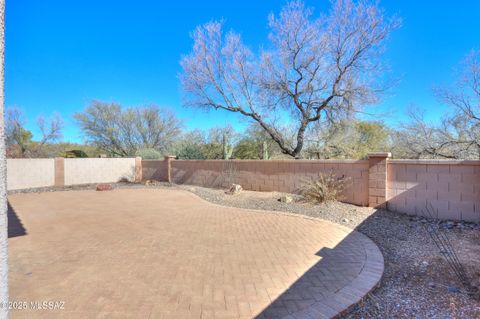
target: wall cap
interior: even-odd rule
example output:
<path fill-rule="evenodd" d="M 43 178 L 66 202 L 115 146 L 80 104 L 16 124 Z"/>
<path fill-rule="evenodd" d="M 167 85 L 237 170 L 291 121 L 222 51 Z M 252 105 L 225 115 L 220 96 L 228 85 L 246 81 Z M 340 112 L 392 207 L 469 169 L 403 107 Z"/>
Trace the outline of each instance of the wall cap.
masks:
<path fill-rule="evenodd" d="M 368 158 L 391 158 L 392 156 L 390 152 L 378 152 L 376 153 L 370 153 L 368 154 Z"/>
<path fill-rule="evenodd" d="M 278 163 L 282 164 L 283 163 L 300 163 L 304 164 L 308 163 L 313 164 L 368 164 L 368 160 L 358 160 L 354 159 L 354 160 L 349 159 L 339 160 L 308 160 L 304 159 L 300 160 L 288 159 L 275 159 L 271 160 L 251 159 L 232 159 L 228 160 L 218 159 L 207 159 L 203 160 L 193 159 L 178 159 L 177 162 L 203 162 L 218 163 L 222 162 L 251 163 L 274 164 Z"/>
<path fill-rule="evenodd" d="M 413 165 L 417 164 L 426 165 L 480 165 L 480 160 L 461 160 L 441 159 L 437 160 L 427 159 L 393 159 L 388 162 L 391 164 L 400 164 Z"/>

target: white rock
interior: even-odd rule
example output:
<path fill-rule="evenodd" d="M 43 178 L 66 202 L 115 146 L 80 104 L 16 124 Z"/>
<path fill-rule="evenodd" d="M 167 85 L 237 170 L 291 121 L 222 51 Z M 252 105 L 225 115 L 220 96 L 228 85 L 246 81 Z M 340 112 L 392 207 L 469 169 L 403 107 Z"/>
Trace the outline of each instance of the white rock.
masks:
<path fill-rule="evenodd" d="M 237 184 L 232 184 L 228 191 L 224 193 L 228 194 L 235 195 L 240 193 L 243 189 L 241 185 Z"/>
<path fill-rule="evenodd" d="M 289 203 L 293 202 L 293 198 L 291 196 L 285 195 L 280 197 L 280 201 L 284 203 Z"/>

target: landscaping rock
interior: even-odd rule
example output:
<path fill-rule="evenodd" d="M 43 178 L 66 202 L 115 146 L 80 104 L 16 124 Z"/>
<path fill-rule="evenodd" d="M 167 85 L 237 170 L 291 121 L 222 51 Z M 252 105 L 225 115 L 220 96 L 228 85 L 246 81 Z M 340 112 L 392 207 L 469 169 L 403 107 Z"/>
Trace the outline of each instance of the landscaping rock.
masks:
<path fill-rule="evenodd" d="M 97 184 L 96 187 L 96 191 L 108 191 L 113 190 L 113 188 L 112 184 L 103 183 L 101 184 Z"/>
<path fill-rule="evenodd" d="M 285 195 L 280 197 L 280 202 L 285 203 L 289 203 L 293 202 L 293 198 L 291 196 Z"/>
<path fill-rule="evenodd" d="M 235 195 L 240 193 L 243 189 L 241 185 L 237 184 L 232 184 L 229 190 L 225 192 L 226 194 Z"/>
<path fill-rule="evenodd" d="M 145 186 L 155 186 L 157 185 L 157 181 L 153 180 L 146 180 L 145 182 Z"/>

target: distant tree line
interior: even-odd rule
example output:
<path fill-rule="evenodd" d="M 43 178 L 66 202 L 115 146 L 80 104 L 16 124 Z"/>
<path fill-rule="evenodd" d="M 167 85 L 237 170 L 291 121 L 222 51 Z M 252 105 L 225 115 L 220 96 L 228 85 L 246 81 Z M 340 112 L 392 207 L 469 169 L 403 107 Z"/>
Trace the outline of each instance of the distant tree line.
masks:
<path fill-rule="evenodd" d="M 232 126 L 216 127 L 204 130 L 185 130 L 181 120 L 170 110 L 153 105 L 125 108 L 118 104 L 93 101 L 82 111 L 73 115 L 84 135 L 84 143 L 62 142 L 63 121 L 57 113 L 48 118 L 39 115 L 35 123 L 40 138 L 33 141 L 33 133 L 26 128 L 26 119 L 20 108 L 7 108 L 5 115 L 5 128 L 7 147 L 7 156 L 11 158 L 30 158 L 64 156 L 69 157 L 97 157 L 102 155 L 115 157 L 136 156 L 155 160 L 166 155 L 174 155 L 181 159 L 283 159 L 292 158 L 263 127 L 254 121 L 247 122 L 247 128 L 241 132 Z M 302 151 L 295 156 L 310 159 L 363 159 L 371 152 L 390 151 L 395 158 L 428 159 L 480 159 L 480 61 L 478 52 L 472 51 L 462 63 L 455 87 L 436 87 L 434 93 L 447 107 L 447 111 L 442 117 L 440 124 L 432 124 L 425 120 L 422 111 L 413 108 L 408 115 L 408 120 L 398 127 L 392 128 L 380 121 L 359 120 L 353 113 L 348 117 L 338 119 L 319 121 L 305 131 Z M 294 145 L 296 141 L 296 130 L 293 124 L 283 126 L 282 132 L 284 145 Z"/>
<path fill-rule="evenodd" d="M 36 122 L 39 138 L 34 141 L 32 132 L 27 129 L 22 111 L 18 108 L 6 109 L 6 124 L 7 156 L 14 157 L 140 156 L 151 159 L 173 154 L 182 159 L 254 159 L 303 158 L 310 159 L 365 158 L 369 152 L 391 151 L 396 158 L 409 158 L 480 159 L 480 58 L 478 52 L 472 51 L 464 61 L 454 87 L 436 87 L 434 93 L 447 109 L 439 124 L 429 123 L 418 108 L 410 112 L 408 120 L 398 127 L 389 127 L 380 120 L 371 121 L 359 116 L 362 107 L 376 103 L 382 94 L 394 81 L 386 79 L 385 65 L 381 56 L 390 33 L 400 26 L 400 19 L 396 16 L 386 17 L 377 2 L 344 0 L 336 0 L 328 13 L 314 16 L 314 11 L 301 1 L 290 1 L 276 14 L 271 14 L 268 23 L 270 28 L 269 41 L 255 52 L 243 44 L 240 34 L 233 32 L 224 32 L 224 23 L 213 21 L 197 27 L 192 34 L 193 44 L 191 52 L 182 57 L 180 81 L 183 89 L 186 106 L 227 111 L 237 113 L 247 128 L 241 131 L 235 130 L 233 126 L 216 127 L 206 130 L 185 130 L 182 122 L 171 110 L 153 105 L 125 107 L 115 103 L 93 101 L 82 111 L 75 114 L 74 119 L 84 134 L 84 143 L 74 144 L 61 142 L 63 122 L 58 114 L 49 118 L 39 117 Z"/>

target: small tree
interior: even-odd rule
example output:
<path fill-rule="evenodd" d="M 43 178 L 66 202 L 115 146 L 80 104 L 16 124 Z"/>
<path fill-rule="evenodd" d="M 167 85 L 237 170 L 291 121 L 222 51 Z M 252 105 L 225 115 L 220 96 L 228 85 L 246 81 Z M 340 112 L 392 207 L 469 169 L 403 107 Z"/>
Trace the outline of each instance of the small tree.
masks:
<path fill-rule="evenodd" d="M 342 121 L 338 123 L 332 123 L 329 125 L 322 125 L 314 128 L 309 134 L 305 151 L 309 158 L 323 159 L 336 158 L 359 159 L 365 158 L 369 152 L 387 151 L 390 147 L 390 132 L 383 123 L 374 121 L 364 121 L 352 119 L 347 121 Z"/>
<path fill-rule="evenodd" d="M 186 95 L 186 103 L 193 106 L 225 110 L 238 113 L 258 123 L 279 146 L 283 153 L 299 158 L 304 144 L 305 133 L 310 124 L 325 118 L 331 121 L 338 120 L 362 105 L 375 102 L 381 88 L 378 80 L 382 71 L 380 56 L 383 49 L 384 41 L 393 29 L 399 25 L 399 19 L 385 19 L 383 13 L 376 4 L 370 4 L 366 1 L 338 0 L 332 2 L 332 10 L 328 15 L 313 19 L 313 9 L 305 7 L 302 1 L 291 1 L 283 8 L 278 16 L 272 14 L 269 19 L 270 33 L 270 45 L 256 55 L 242 43 L 240 35 L 233 32 L 223 34 L 223 22 L 210 22 L 197 28 L 193 33 L 194 44 L 192 52 L 180 60 L 183 71 L 181 82 Z M 294 124 L 295 142 L 290 144 L 282 129 L 285 119 Z"/>
<path fill-rule="evenodd" d="M 191 131 L 185 133 L 176 140 L 174 147 L 174 154 L 180 159 L 205 159 L 205 155 L 203 151 L 203 148 L 206 143 L 205 133 L 199 129 Z"/>
<path fill-rule="evenodd" d="M 70 150 L 65 152 L 64 157 L 67 158 L 88 158 L 88 155 L 82 150 L 78 150 L 78 149 L 76 150 Z"/>
<path fill-rule="evenodd" d="M 269 159 L 272 157 L 276 157 L 281 156 L 281 151 L 279 147 L 265 131 L 261 127 L 254 123 L 250 125 L 235 147 L 233 157 L 239 159 Z"/>
<path fill-rule="evenodd" d="M 222 140 L 223 154 L 223 159 L 228 160 L 231 158 L 234 148 L 235 147 L 231 144 L 229 135 L 226 131 L 225 133 L 224 131 Z"/>
<path fill-rule="evenodd" d="M 45 156 L 45 149 L 49 143 L 58 141 L 62 136 L 63 122 L 59 114 L 54 114 L 51 118 L 47 119 L 43 116 L 39 116 L 36 121 L 37 127 L 40 132 L 41 136 L 40 140 L 33 141 L 33 134 L 25 128 L 26 121 L 22 110 L 18 108 L 9 108 L 6 110 L 5 121 L 5 126 L 6 140 L 9 151 L 9 157 L 38 157 Z"/>
<path fill-rule="evenodd" d="M 208 130 L 208 136 L 205 143 L 202 148 L 205 159 L 230 159 L 234 149 L 234 145 L 236 144 L 238 138 L 238 134 L 232 126 L 228 125 L 224 127 L 214 127 Z"/>
<path fill-rule="evenodd" d="M 140 157 L 143 159 L 150 159 L 154 160 L 155 159 L 159 159 L 163 156 L 162 155 L 158 150 L 154 149 L 141 149 L 137 151 L 135 155 Z"/>
<path fill-rule="evenodd" d="M 114 156 L 134 156 L 139 149 L 153 149 L 165 154 L 171 149 L 175 140 L 181 132 L 181 121 L 170 111 L 154 105 L 134 108 L 122 108 L 119 104 L 94 101 L 82 112 L 74 114 L 74 116 L 84 133 L 88 141 L 106 152 Z"/>
<path fill-rule="evenodd" d="M 28 130 L 24 129 L 25 121 L 23 113 L 20 109 L 16 108 L 10 108 L 6 110 L 5 119 L 5 128 L 6 140 L 7 146 L 12 147 L 16 147 L 18 150 L 18 157 L 24 157 L 32 141 L 33 134 Z"/>

